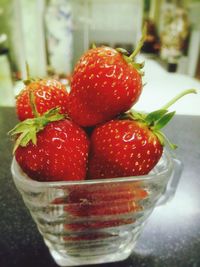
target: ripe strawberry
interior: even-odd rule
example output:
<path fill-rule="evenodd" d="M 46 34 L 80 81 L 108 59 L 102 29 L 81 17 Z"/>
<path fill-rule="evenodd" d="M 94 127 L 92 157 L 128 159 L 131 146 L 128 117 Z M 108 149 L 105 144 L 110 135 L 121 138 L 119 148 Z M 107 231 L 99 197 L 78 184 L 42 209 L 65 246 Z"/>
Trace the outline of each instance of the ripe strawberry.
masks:
<path fill-rule="evenodd" d="M 128 110 L 132 105 L 136 103 L 142 91 L 142 82 L 140 68 L 144 66 L 134 62 L 134 58 L 139 51 L 142 45 L 144 37 L 144 33 L 137 49 L 129 56 L 126 55 L 126 51 L 122 49 L 115 49 L 108 47 L 102 47 L 90 49 L 81 57 L 74 70 L 71 83 L 71 91 L 69 95 L 68 112 L 71 118 L 80 125 L 85 127 L 88 126 L 92 126 L 109 120 L 113 118 L 117 115 Z"/>
<path fill-rule="evenodd" d="M 83 188 L 83 186 L 78 186 L 80 185 L 75 186 L 68 192 L 68 196 L 67 201 L 70 203 L 79 203 L 83 201 L 90 202 L 94 202 L 92 201 L 98 202 L 103 200 L 106 201 L 113 201 L 121 199 L 126 200 L 136 200 L 145 198 L 147 196 L 147 192 L 142 188 L 140 184 L 135 182 L 133 186 L 128 183 L 123 183 L 105 184 L 95 185 L 97 184 L 92 185 L 88 185 L 87 188 Z"/>
<path fill-rule="evenodd" d="M 96 178 L 104 178 L 133 176 L 146 174 L 156 165 L 162 154 L 163 149 L 159 140 L 143 123 L 129 120 L 113 120 L 97 128 L 94 132 L 91 139 L 91 150 L 92 148 L 91 157 L 89 163 L 89 177 L 93 179 Z"/>
<path fill-rule="evenodd" d="M 55 80 L 51 79 L 44 79 L 42 80 L 29 80 L 25 81 L 26 86 L 25 87 L 17 97 L 16 102 L 16 110 L 19 120 L 23 121 L 24 120 L 28 118 L 33 118 L 33 114 L 30 102 L 29 95 L 31 90 L 34 94 L 35 98 L 35 102 L 38 113 L 41 115 L 48 110 L 52 108 L 59 107 L 60 107 L 60 113 L 65 114 L 67 113 L 68 93 L 66 90 L 65 86 L 61 83 Z"/>
<path fill-rule="evenodd" d="M 160 130 L 162 128 L 166 125 L 176 112 L 168 113 L 167 109 L 177 100 L 184 95 L 190 93 L 195 93 L 195 90 L 191 89 L 184 92 L 177 96 L 166 105 L 165 105 L 163 109 L 155 111 L 147 115 L 138 113 L 130 113 L 125 115 L 123 120 L 117 119 L 108 122 L 96 128 L 93 132 L 91 138 L 91 152 L 89 162 L 89 178 L 93 179 L 100 178 L 109 178 L 142 175 L 148 174 L 154 167 L 162 156 L 164 143 L 168 141 L 164 135 Z M 168 142 L 172 149 L 176 147 L 176 146 Z"/>
<path fill-rule="evenodd" d="M 131 200 L 123 199 L 119 199 L 111 202 L 100 201 L 98 202 L 91 202 L 75 203 L 65 207 L 64 209 L 75 216 L 83 217 L 86 216 L 101 216 L 116 215 L 133 212 L 137 211 L 141 209 L 137 204 L 137 203 Z"/>
<path fill-rule="evenodd" d="M 132 213 L 141 209 L 139 202 L 147 197 L 148 193 L 140 184 L 135 182 L 134 184 L 125 183 L 105 184 L 107 185 L 102 184 L 96 185 L 97 184 L 84 186 L 82 185 L 76 185 L 70 188 L 67 194 L 67 198 L 63 197 L 55 199 L 52 204 L 58 205 L 63 204 L 65 205 L 64 210 L 70 214 L 77 217 L 100 216 L 115 215 Z M 74 228 L 83 227 L 108 227 L 113 224 L 113 226 L 122 223 L 121 219 L 116 221 L 113 217 L 114 221 L 109 219 L 101 224 L 94 223 L 85 225 L 78 223 L 78 225 L 72 223 L 74 226 Z"/>
<path fill-rule="evenodd" d="M 73 180 L 80 180 L 84 179 L 86 174 L 88 150 L 89 142 L 85 133 L 81 128 L 71 121 L 67 119 L 64 119 L 64 115 L 60 114 L 58 109 L 54 108 L 40 116 L 33 119 L 28 119 L 18 124 L 10 133 L 12 135 L 18 135 L 18 136 L 14 150 L 16 160 L 24 172 L 31 178 L 40 181 L 50 181 Z"/>
<path fill-rule="evenodd" d="M 64 226 L 66 230 L 74 231 L 99 229 L 111 227 L 116 227 L 133 223 L 135 220 L 133 217 L 133 212 L 140 210 L 141 208 L 137 201 L 143 199 L 147 196 L 147 192 L 138 185 L 134 188 L 127 184 L 111 184 L 105 185 L 101 184 L 93 187 L 89 186 L 86 189 L 81 186 L 74 186 L 69 192 L 67 199 L 58 199 L 52 204 L 65 204 L 64 210 L 75 217 L 84 218 L 93 217 L 93 221 L 77 220 L 68 221 Z M 126 214 L 126 217 L 118 217 L 118 215 L 123 215 Z M 99 216 L 101 216 L 102 220 L 99 220 Z M 117 217 L 113 217 L 113 215 L 117 215 Z M 130 216 L 127 214 L 131 213 Z M 102 216 L 107 216 L 103 218 Z M 97 216 L 95 220 L 95 216 Z"/>

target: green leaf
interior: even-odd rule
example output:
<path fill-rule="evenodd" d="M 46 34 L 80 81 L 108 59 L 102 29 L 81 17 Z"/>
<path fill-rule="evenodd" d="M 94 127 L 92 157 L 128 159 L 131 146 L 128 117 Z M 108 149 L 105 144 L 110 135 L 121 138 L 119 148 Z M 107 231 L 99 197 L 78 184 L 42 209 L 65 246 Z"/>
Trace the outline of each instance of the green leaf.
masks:
<path fill-rule="evenodd" d="M 13 152 L 14 154 L 16 150 L 20 145 L 24 147 L 24 146 L 28 145 L 27 144 L 25 140 L 27 140 L 27 137 L 29 133 L 28 129 L 27 131 L 25 131 L 20 135 L 19 136 L 16 141 L 14 147 Z"/>
<path fill-rule="evenodd" d="M 62 114 L 58 114 L 56 115 L 55 115 L 49 118 L 50 123 L 51 122 L 61 120 L 65 118 L 66 117 Z"/>
<path fill-rule="evenodd" d="M 152 130 L 159 130 L 163 128 L 172 118 L 175 114 L 175 110 L 174 112 L 172 112 L 165 114 L 162 118 L 161 116 L 161 120 L 160 118 L 152 128 Z"/>
<path fill-rule="evenodd" d="M 64 115 L 59 113 L 60 111 L 60 107 L 56 107 L 58 108 L 53 108 L 48 111 L 44 114 L 44 117 L 48 119 L 48 123 L 50 120 L 51 122 L 63 119 L 66 117 Z"/>
<path fill-rule="evenodd" d="M 138 70 L 140 70 L 144 67 L 145 63 L 145 62 L 138 63 L 134 62 L 131 64 Z"/>
<path fill-rule="evenodd" d="M 119 119 L 123 120 L 127 119 L 132 120 L 143 121 L 144 123 L 145 114 L 140 113 L 133 110 L 129 111 L 131 112 L 127 112 L 119 115 Z"/>
<path fill-rule="evenodd" d="M 115 50 L 120 53 L 124 55 L 128 56 L 129 54 L 127 50 L 123 48 L 116 48 Z"/>
<path fill-rule="evenodd" d="M 22 147 L 26 147 L 29 142 L 30 140 L 31 142 L 31 134 L 28 130 L 24 132 L 21 136 L 23 136 L 23 138 L 21 140 L 20 144 Z"/>
<path fill-rule="evenodd" d="M 155 136 L 156 135 L 160 142 L 163 147 L 165 144 L 165 138 L 162 133 L 158 131 L 154 131 Z"/>
<path fill-rule="evenodd" d="M 137 120 L 145 122 L 145 120 L 146 114 L 134 111 L 135 110 L 130 110 L 132 111 L 128 113 L 129 117 L 134 120 Z"/>
<path fill-rule="evenodd" d="M 161 144 L 161 145 L 165 146 L 166 144 L 173 150 L 177 148 L 177 145 L 170 142 L 168 138 L 164 135 L 165 134 L 159 131 L 154 131 L 154 133 L 158 138 Z"/>
<path fill-rule="evenodd" d="M 129 57 L 127 61 L 126 59 L 127 63 L 128 63 L 132 65 L 137 71 L 141 76 L 144 76 L 144 74 L 146 72 L 142 71 L 143 66 L 144 68 L 144 62 L 140 63 L 138 63 L 130 61 L 130 59 Z"/>
<path fill-rule="evenodd" d="M 149 124 L 153 124 L 151 123 L 155 122 L 163 117 L 163 115 L 167 113 L 167 110 L 161 109 L 154 111 L 150 113 L 146 116 L 145 121 Z"/>
<path fill-rule="evenodd" d="M 29 128 L 31 128 L 33 124 L 33 119 L 28 119 L 24 121 L 23 121 L 15 126 L 15 127 L 7 133 L 10 135 L 15 135 L 23 132 Z"/>
<path fill-rule="evenodd" d="M 34 145 L 38 144 L 37 143 L 37 133 L 44 129 L 44 128 L 47 124 L 51 122 L 60 120 L 65 118 L 64 114 L 59 114 L 59 112 L 60 108 L 53 108 L 45 113 L 43 116 L 40 116 L 32 119 L 28 119 L 21 122 L 14 127 L 8 134 L 14 136 L 12 135 L 17 135 L 16 144 L 15 142 L 13 153 L 14 153 L 19 146 L 25 147 L 31 140 Z"/>
<path fill-rule="evenodd" d="M 30 139 L 35 146 L 37 142 L 36 131 L 37 130 L 33 131 L 30 133 Z"/>
<path fill-rule="evenodd" d="M 58 114 L 60 110 L 60 107 L 55 107 L 45 112 L 43 115 L 44 116 L 48 118 L 52 116 L 53 115 Z"/>

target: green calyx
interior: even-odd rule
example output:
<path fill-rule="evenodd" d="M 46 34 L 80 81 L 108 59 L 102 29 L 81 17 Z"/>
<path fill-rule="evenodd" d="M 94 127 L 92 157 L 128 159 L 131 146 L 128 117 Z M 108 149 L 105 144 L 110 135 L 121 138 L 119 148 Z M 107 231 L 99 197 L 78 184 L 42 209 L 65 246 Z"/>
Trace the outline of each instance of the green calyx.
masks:
<path fill-rule="evenodd" d="M 147 32 L 147 28 L 146 23 L 143 28 L 142 33 L 141 39 L 140 39 L 136 48 L 130 56 L 128 52 L 126 49 L 122 48 L 116 48 L 116 52 L 117 51 L 123 55 L 123 57 L 127 63 L 132 65 L 138 72 L 142 77 L 144 74 L 144 72 L 142 70 L 144 66 L 144 62 L 140 63 L 136 63 L 135 60 L 136 57 L 140 51 L 143 45 L 146 38 Z"/>
<path fill-rule="evenodd" d="M 12 136 L 17 136 L 17 138 L 14 147 L 13 152 L 14 154 L 16 150 L 19 146 L 26 147 L 30 141 L 35 145 L 37 144 L 37 133 L 44 129 L 47 124 L 54 121 L 58 121 L 64 119 L 65 117 L 64 115 L 59 113 L 60 109 L 61 108 L 53 108 L 49 110 L 42 115 L 40 116 L 38 112 L 37 111 L 34 101 L 34 96 L 33 92 L 30 92 L 30 100 L 32 108 L 33 113 L 35 117 L 31 119 L 27 119 L 17 124 L 12 130 L 7 133 Z"/>
<path fill-rule="evenodd" d="M 60 108 L 52 108 L 41 116 L 36 118 L 31 119 L 27 119 L 17 124 L 8 134 L 12 136 L 18 136 L 15 143 L 13 151 L 13 154 L 19 146 L 26 147 L 29 142 L 32 141 L 32 142 L 35 146 L 37 142 L 37 139 L 36 134 L 45 128 L 46 125 L 51 122 L 60 120 L 64 119 L 64 115 L 59 113 Z"/>
<path fill-rule="evenodd" d="M 166 142 L 166 140 L 171 149 L 174 149 L 178 147 L 176 145 L 171 143 L 167 138 L 160 130 L 172 119 L 175 114 L 175 112 L 168 112 L 168 110 L 163 109 L 159 109 L 148 114 L 140 113 L 135 111 L 131 111 L 126 114 L 123 118 L 124 119 L 129 119 L 143 123 L 146 126 L 157 136 L 161 144 L 164 146 Z"/>
<path fill-rule="evenodd" d="M 156 135 L 160 142 L 163 146 L 167 144 L 171 149 L 176 149 L 178 145 L 171 143 L 167 137 L 161 131 L 175 115 L 175 111 L 171 112 L 168 112 L 168 108 L 172 105 L 178 100 L 187 94 L 196 93 L 198 92 L 194 89 L 190 89 L 182 92 L 175 97 L 160 109 L 152 112 L 148 114 L 140 113 L 135 111 L 131 111 L 122 116 L 122 119 L 130 119 L 136 121 L 142 122 L 145 125 Z"/>

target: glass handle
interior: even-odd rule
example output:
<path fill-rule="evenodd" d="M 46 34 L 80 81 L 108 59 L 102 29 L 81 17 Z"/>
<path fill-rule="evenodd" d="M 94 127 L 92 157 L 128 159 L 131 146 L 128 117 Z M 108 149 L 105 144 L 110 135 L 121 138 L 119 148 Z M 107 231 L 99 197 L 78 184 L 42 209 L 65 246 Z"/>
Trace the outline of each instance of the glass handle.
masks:
<path fill-rule="evenodd" d="M 171 200 L 174 196 L 179 183 L 180 179 L 183 169 L 183 165 L 181 161 L 179 159 L 173 158 L 173 162 L 174 168 L 171 178 L 170 178 L 166 188 L 166 190 L 163 196 L 158 200 L 157 205 L 162 205 L 166 203 Z"/>

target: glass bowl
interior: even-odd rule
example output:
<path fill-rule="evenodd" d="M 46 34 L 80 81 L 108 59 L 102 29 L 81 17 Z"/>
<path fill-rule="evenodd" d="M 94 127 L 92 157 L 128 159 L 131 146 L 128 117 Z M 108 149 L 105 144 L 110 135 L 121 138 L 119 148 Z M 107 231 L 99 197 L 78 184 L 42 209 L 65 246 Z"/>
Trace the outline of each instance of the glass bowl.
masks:
<path fill-rule="evenodd" d="M 163 204 L 173 196 L 176 190 L 182 169 L 182 165 L 180 161 L 172 157 L 170 153 L 165 151 L 161 159 L 154 169 L 148 175 L 140 176 L 95 180 L 90 180 L 71 182 L 40 182 L 32 180 L 22 171 L 14 158 L 13 159 L 11 169 L 15 184 L 32 216 L 37 225 L 39 231 L 43 237 L 45 243 L 48 247 L 52 256 L 58 265 L 63 266 L 78 266 L 88 264 L 93 264 L 120 261 L 126 259 L 131 253 L 148 217 L 156 206 Z"/>

